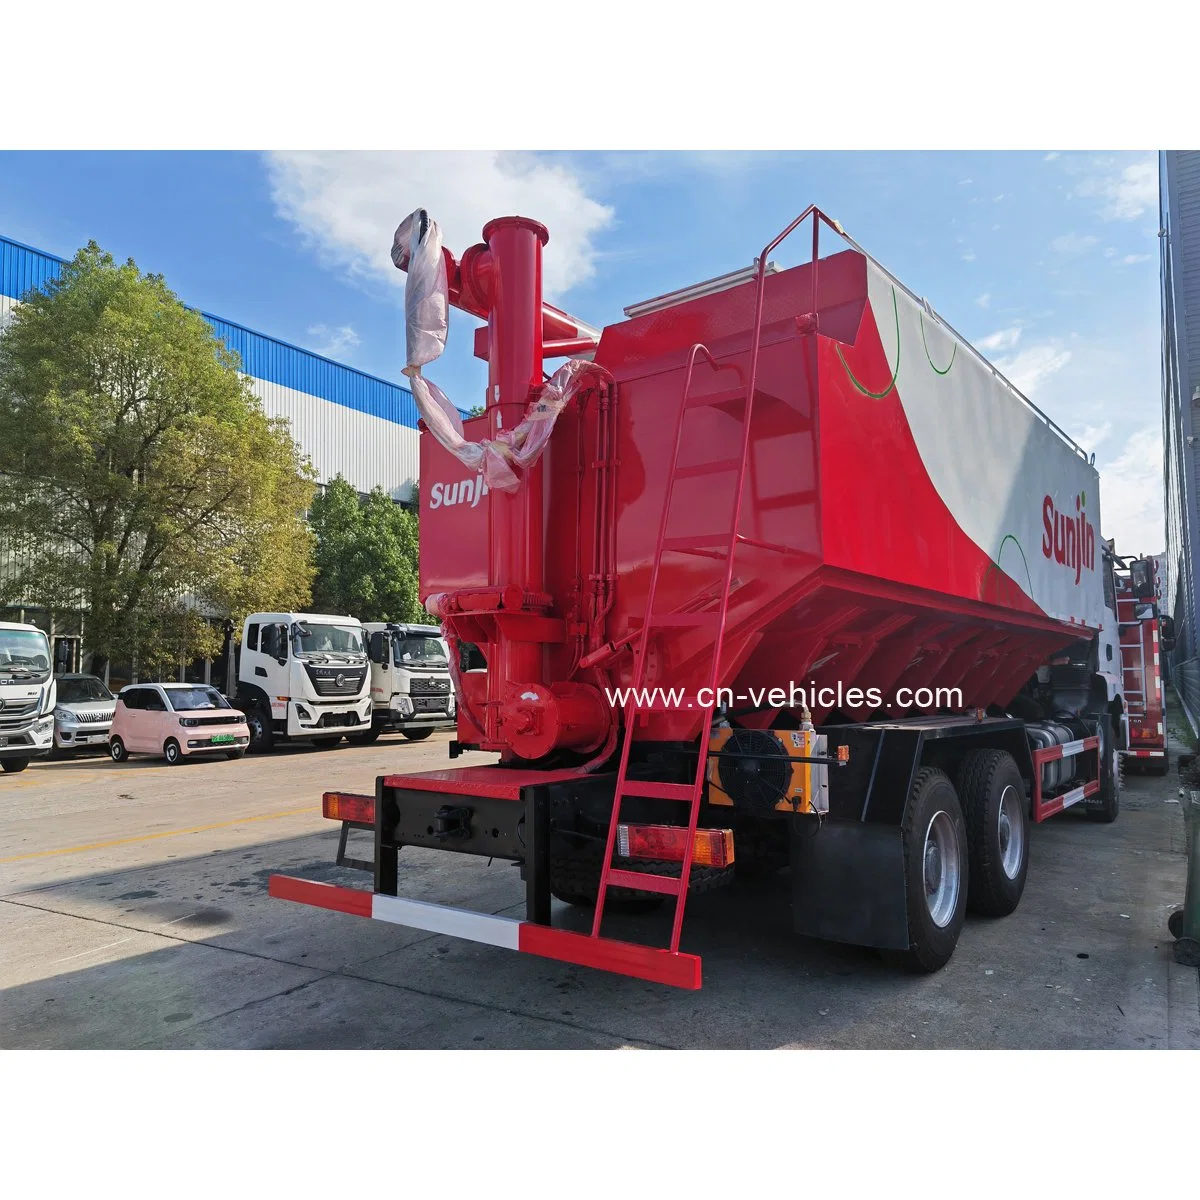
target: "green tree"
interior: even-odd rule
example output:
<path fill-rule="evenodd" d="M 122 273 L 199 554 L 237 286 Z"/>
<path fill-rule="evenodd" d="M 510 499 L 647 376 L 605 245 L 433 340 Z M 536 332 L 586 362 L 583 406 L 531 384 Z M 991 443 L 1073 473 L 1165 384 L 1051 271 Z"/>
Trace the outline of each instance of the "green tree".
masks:
<path fill-rule="evenodd" d="M 310 523 L 316 538 L 315 558 L 317 573 L 313 586 L 313 605 L 317 611 L 350 614 L 364 621 L 419 621 L 424 615 L 418 597 L 418 528 L 416 515 L 396 505 L 379 486 L 362 501 L 354 487 L 339 475 L 311 502 Z"/>
<path fill-rule="evenodd" d="M 199 314 L 182 305 L 160 276 L 140 273 L 132 260 L 119 266 L 92 241 L 65 267 L 59 279 L 26 295 L 0 339 L 0 550 L 10 562 L 0 588 L 0 602 L 87 610 L 85 641 L 98 657 L 136 661 L 143 672 L 167 669 L 181 659 L 217 653 L 222 638 L 202 614 L 241 616 L 254 608 L 285 609 L 306 603 L 312 578 L 311 536 L 302 519 L 313 491 L 312 471 L 282 421 L 267 419 L 233 355 Z"/>

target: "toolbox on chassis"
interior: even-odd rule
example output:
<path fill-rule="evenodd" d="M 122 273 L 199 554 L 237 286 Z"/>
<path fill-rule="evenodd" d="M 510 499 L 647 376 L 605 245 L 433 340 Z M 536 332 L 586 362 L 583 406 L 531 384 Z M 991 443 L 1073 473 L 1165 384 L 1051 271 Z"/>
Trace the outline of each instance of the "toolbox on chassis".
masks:
<path fill-rule="evenodd" d="M 638 305 L 601 334 L 541 301 L 542 226 L 521 217 L 498 218 L 457 262 L 420 209 L 399 228 L 392 259 L 408 272 L 409 374 L 423 420 L 421 602 L 441 622 L 455 684 L 457 735 L 449 749 L 498 752 L 498 764 L 380 776 L 373 796 L 326 792 L 324 814 L 342 824 L 338 862 L 372 871 L 371 891 L 274 876 L 271 895 L 687 988 L 700 986 L 700 959 L 680 948 L 687 896 L 745 875 L 790 866 L 793 922 L 797 932 L 876 947 L 911 969 L 937 970 L 951 957 L 968 907 L 999 917 L 1016 909 L 1026 880 L 1031 826 L 1070 807 L 1106 823 L 1117 818 L 1124 712 L 1111 554 L 1099 534 L 1098 477 L 1089 456 L 858 245 L 822 258 L 820 227 L 842 228 L 810 208 L 762 251 L 753 268 Z M 524 920 L 463 911 L 399 896 L 399 855 L 411 846 L 520 862 L 527 896 Z M 487 320 L 475 343 L 490 370 L 487 409 L 464 428 L 420 374 L 445 341 L 445 301 Z M 615 903 L 641 908 L 670 903 L 670 932 L 661 948 L 603 936 L 604 913 Z M 812 260 L 779 272 L 769 254 L 811 216 Z M 591 910 L 587 933 L 553 926 L 551 897 Z M 346 858 L 347 835 L 356 827 L 374 832 L 373 861 Z M 802 700 L 745 700 L 790 679 L 808 689 Z M 486 670 L 458 671 L 459 650 L 471 644 L 483 654 Z M 544 383 L 543 360 L 582 354 Z"/>

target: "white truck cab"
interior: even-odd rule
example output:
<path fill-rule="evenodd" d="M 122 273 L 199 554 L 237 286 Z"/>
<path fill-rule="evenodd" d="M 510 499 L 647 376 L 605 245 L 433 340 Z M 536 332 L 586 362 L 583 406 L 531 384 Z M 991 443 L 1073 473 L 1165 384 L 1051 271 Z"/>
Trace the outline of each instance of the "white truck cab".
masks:
<path fill-rule="evenodd" d="M 371 729 L 355 740 L 372 741 L 384 732 L 400 732 L 410 740 L 422 740 L 438 729 L 456 729 L 455 693 L 449 670 L 449 650 L 438 626 L 394 623 L 367 623 L 364 627 L 368 634 L 373 712 Z"/>
<path fill-rule="evenodd" d="M 46 634 L 34 625 L 20 623 L 0 622 L 0 765 L 6 773 L 23 771 L 32 759 L 49 756 L 53 746 L 56 687 L 52 673 L 50 648 Z"/>
<path fill-rule="evenodd" d="M 252 613 L 244 621 L 235 704 L 246 714 L 251 751 L 265 751 L 281 740 L 308 740 L 321 747 L 335 746 L 346 736 L 370 731 L 371 725 L 370 673 L 362 624 L 355 617 L 325 614 L 295 613 Z"/>

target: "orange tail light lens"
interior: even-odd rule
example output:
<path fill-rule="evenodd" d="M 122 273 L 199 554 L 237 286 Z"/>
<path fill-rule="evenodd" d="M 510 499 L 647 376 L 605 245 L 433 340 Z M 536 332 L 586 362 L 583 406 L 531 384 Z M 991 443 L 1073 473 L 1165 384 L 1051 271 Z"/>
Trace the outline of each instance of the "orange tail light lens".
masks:
<path fill-rule="evenodd" d="M 688 830 L 679 826 L 624 824 L 618 826 L 617 850 L 620 856 L 625 858 L 683 862 Z M 694 837 L 693 866 L 725 867 L 734 862 L 733 832 L 729 829 L 696 829 Z"/>
<path fill-rule="evenodd" d="M 375 824 L 375 796 L 349 793 L 325 792 L 322 799 L 322 811 L 325 818 L 371 825 Z"/>

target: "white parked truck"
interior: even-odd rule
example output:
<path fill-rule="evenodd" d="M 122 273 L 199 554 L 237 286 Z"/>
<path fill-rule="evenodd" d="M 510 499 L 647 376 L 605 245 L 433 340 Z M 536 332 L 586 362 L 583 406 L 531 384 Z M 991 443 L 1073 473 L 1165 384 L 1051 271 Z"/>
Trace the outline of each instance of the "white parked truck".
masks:
<path fill-rule="evenodd" d="M 281 740 L 308 740 L 327 748 L 339 744 L 344 736 L 368 732 L 371 727 L 370 675 L 363 627 L 355 617 L 304 613 L 252 613 L 244 621 L 235 703 L 247 716 L 251 751 L 265 751 Z"/>
<path fill-rule="evenodd" d="M 29 624 L 0 622 L 0 765 L 6 773 L 23 771 L 32 759 L 49 756 L 53 745 L 56 687 L 51 668 L 51 654 L 47 636 L 41 629 Z"/>
<path fill-rule="evenodd" d="M 410 740 L 422 740 L 438 729 L 456 729 L 455 693 L 449 670 L 449 650 L 438 626 L 394 623 L 366 623 L 371 671 L 372 724 L 368 732 L 356 736 L 356 740 L 372 741 L 384 732 L 400 732 Z"/>

